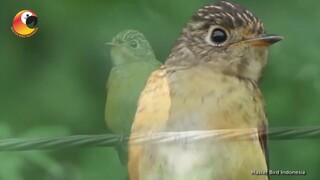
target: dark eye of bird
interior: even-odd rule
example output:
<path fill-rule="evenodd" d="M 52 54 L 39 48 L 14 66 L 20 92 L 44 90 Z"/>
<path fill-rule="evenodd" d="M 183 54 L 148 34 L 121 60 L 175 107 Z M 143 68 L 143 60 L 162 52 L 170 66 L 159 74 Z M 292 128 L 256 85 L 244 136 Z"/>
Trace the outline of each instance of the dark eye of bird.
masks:
<path fill-rule="evenodd" d="M 211 34 L 211 41 L 215 44 L 220 44 L 224 43 L 227 39 L 228 38 L 227 34 L 224 30 L 220 28 L 216 28 L 215 30 L 214 28 Z"/>
<path fill-rule="evenodd" d="M 136 48 L 138 47 L 138 43 L 135 41 L 131 41 L 129 45 L 131 46 L 129 47 Z"/>

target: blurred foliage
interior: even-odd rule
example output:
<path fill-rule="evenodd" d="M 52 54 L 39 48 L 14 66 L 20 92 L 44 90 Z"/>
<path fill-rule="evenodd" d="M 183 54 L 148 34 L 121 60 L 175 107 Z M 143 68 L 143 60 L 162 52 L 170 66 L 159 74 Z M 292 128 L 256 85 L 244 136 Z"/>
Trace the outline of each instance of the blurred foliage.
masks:
<path fill-rule="evenodd" d="M 193 12 L 202 5 L 212 1 L 204 0 L 188 2 L 181 0 L 134 0 L 50 1 L 35 0 L 31 1 L 3 0 L 0 6 L 0 131 L 0 138 L 25 137 L 46 137 L 79 134 L 96 134 L 107 133 L 104 121 L 105 83 L 110 70 L 110 50 L 106 45 L 116 33 L 125 29 L 136 29 L 144 33 L 151 43 L 158 58 L 164 62 L 174 41 Z M 319 0 L 299 1 L 259 1 L 237 0 L 262 19 L 268 32 L 284 35 L 285 40 L 271 47 L 269 61 L 262 84 L 262 90 L 265 96 L 270 126 L 307 126 L 320 125 L 319 111 L 320 103 L 320 54 L 318 50 L 320 46 L 320 21 Z M 122 179 L 125 175 L 113 148 L 84 148 L 50 151 L 4 152 L 0 152 L 0 180 L 53 180 Z M 307 170 L 307 176 L 272 176 L 272 179 L 320 179 L 320 145 L 319 140 L 270 141 L 270 150 L 271 170 Z M 32 9 L 39 17 L 39 30 L 34 36 L 26 39 L 16 37 L 10 29 L 14 15 L 22 9 Z"/>

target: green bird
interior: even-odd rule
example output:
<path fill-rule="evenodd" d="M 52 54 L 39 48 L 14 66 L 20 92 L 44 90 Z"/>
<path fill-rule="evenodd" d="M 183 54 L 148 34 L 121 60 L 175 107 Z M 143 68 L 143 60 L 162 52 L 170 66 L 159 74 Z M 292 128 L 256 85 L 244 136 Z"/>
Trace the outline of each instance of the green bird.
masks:
<path fill-rule="evenodd" d="M 161 63 L 157 60 L 150 44 L 143 34 L 135 30 L 124 30 L 116 35 L 111 42 L 106 44 L 111 45 L 111 51 L 112 69 L 108 79 L 106 87 L 107 89 L 107 96 L 105 110 L 105 120 L 110 131 L 117 134 L 129 135 L 137 107 L 137 103 L 140 93 L 144 88 L 148 78 L 151 74 L 161 66 Z M 121 163 L 125 166 L 127 166 L 128 152 L 126 144 L 120 144 L 116 147 Z"/>

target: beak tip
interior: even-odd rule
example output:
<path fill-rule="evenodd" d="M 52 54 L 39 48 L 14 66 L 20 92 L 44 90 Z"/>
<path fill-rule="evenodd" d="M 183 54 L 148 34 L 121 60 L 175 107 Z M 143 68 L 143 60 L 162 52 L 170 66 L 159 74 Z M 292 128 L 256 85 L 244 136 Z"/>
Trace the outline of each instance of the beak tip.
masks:
<path fill-rule="evenodd" d="M 270 44 L 271 45 L 280 41 L 284 39 L 284 37 L 279 35 L 266 35 L 264 40 L 262 41 L 266 41 L 265 42 Z"/>
<path fill-rule="evenodd" d="M 269 46 L 278 42 L 284 39 L 284 37 L 279 35 L 273 35 L 269 34 L 271 35 L 265 35 L 261 37 L 245 40 L 244 42 L 251 44 L 255 46 Z"/>

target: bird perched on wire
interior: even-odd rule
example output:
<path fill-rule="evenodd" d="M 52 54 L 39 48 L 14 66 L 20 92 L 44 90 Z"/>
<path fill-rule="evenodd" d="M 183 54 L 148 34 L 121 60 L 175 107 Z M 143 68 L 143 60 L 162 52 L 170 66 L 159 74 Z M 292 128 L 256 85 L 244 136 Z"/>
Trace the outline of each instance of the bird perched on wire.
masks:
<path fill-rule="evenodd" d="M 266 132 L 268 123 L 265 114 L 263 97 L 257 85 L 262 75 L 262 71 L 267 62 L 267 47 L 283 39 L 281 36 L 265 34 L 262 22 L 249 11 L 237 4 L 224 1 L 214 4 L 206 5 L 198 10 L 184 28 L 163 67 L 151 74 L 140 97 L 138 106 L 131 132 L 129 151 L 129 170 L 130 180 L 220 180 L 225 179 L 232 180 L 269 179 L 266 175 L 253 175 L 252 171 L 266 172 L 268 168 L 267 139 L 266 135 L 260 131 Z M 254 129 L 256 133 L 249 137 L 249 140 L 225 139 L 204 139 L 197 141 L 190 141 L 184 139 L 173 142 L 161 143 L 142 143 L 135 144 L 135 135 L 147 135 L 168 132 L 182 132 L 221 130 L 240 130 Z"/>
<path fill-rule="evenodd" d="M 114 133 L 126 135 L 129 134 L 136 110 L 137 100 L 146 83 L 148 78 L 152 72 L 159 68 L 161 64 L 156 58 L 152 48 L 146 37 L 142 33 L 135 30 L 125 30 L 120 32 L 113 38 L 112 42 L 107 44 L 112 46 L 111 51 L 112 69 L 107 82 L 107 96 L 105 110 L 105 120 L 110 130 Z M 122 164 L 127 165 L 127 146 L 120 144 L 116 148 Z"/>

